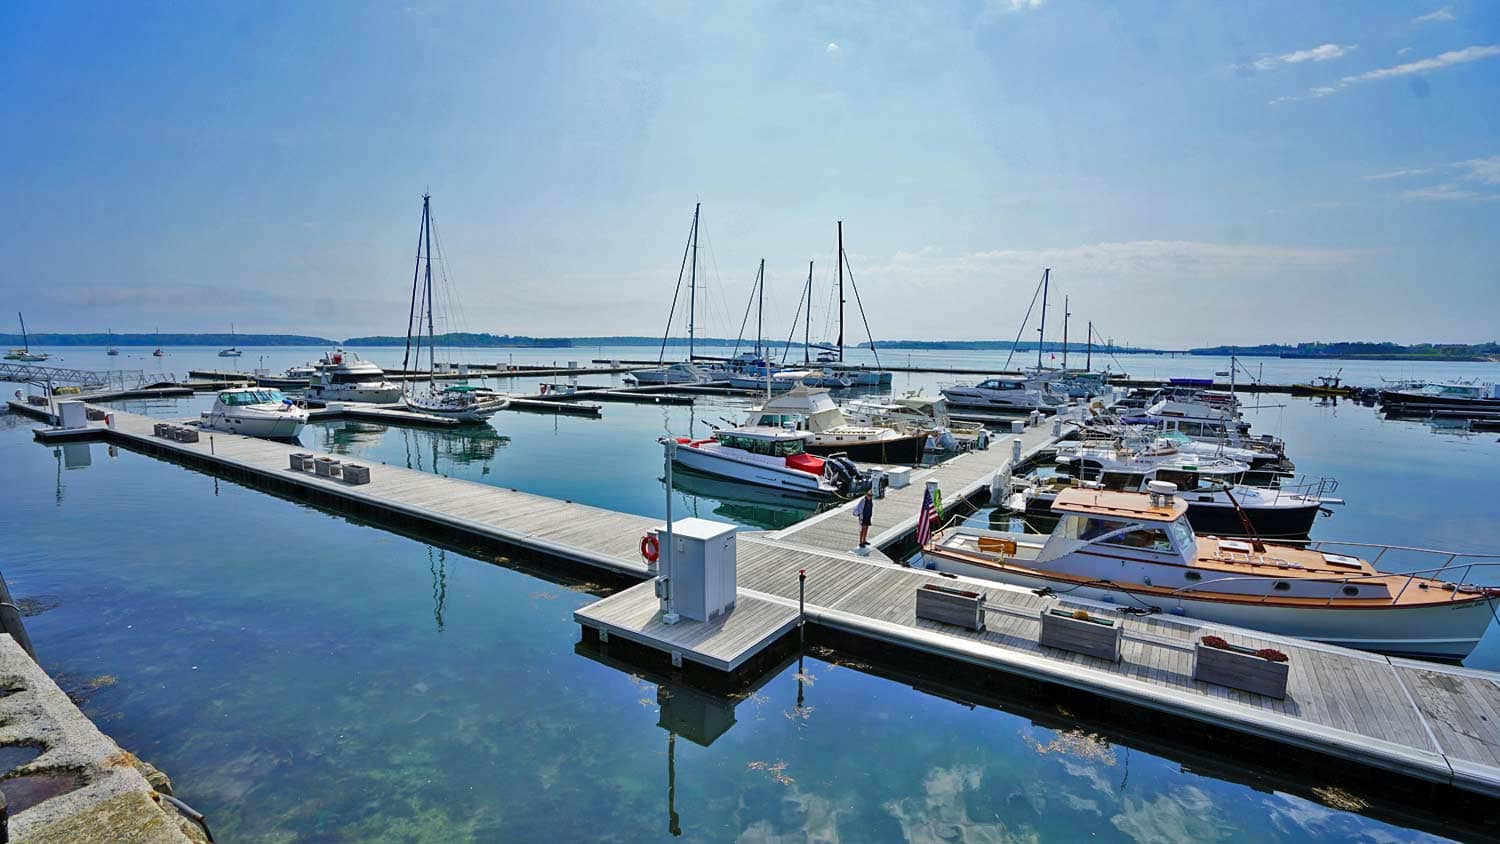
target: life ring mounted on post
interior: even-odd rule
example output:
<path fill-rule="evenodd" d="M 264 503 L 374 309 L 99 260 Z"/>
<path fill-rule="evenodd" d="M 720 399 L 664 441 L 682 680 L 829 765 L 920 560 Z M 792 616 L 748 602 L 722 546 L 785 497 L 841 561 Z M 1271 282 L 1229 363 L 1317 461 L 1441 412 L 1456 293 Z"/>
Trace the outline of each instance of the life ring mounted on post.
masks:
<path fill-rule="evenodd" d="M 660 552 L 659 542 L 655 534 L 647 534 L 641 538 L 639 549 L 641 556 L 649 562 L 655 563 L 659 558 Z"/>

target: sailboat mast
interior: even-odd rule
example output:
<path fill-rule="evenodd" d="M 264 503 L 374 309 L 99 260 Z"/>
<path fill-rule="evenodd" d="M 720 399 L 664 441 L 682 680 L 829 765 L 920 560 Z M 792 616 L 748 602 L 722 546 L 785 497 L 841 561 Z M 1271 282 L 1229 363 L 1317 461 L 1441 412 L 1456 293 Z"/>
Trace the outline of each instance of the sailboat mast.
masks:
<path fill-rule="evenodd" d="M 25 325 L 23 316 L 18 310 L 18 317 L 23 335 L 23 346 L 26 352 L 29 353 L 29 337 Z"/>
<path fill-rule="evenodd" d="M 838 359 L 841 363 L 844 358 L 844 316 L 845 300 L 843 283 L 844 253 L 842 242 L 842 220 L 837 222 L 838 239 L 837 237 L 838 290 L 839 312 L 838 310 L 839 328 L 837 343 L 837 351 Z"/>
<path fill-rule="evenodd" d="M 1092 322 L 1088 321 L 1088 332 L 1086 348 L 1086 371 L 1092 371 L 1091 364 L 1092 342 L 1093 333 L 1092 328 Z"/>
<path fill-rule="evenodd" d="M 420 351 L 420 322 L 418 309 L 418 295 L 421 267 L 423 238 L 426 227 L 428 196 L 424 194 L 423 212 L 420 223 L 415 257 L 411 299 L 409 310 L 405 349 L 403 356 L 402 371 L 408 371 L 410 362 L 414 329 L 418 339 L 418 355 Z"/>
<path fill-rule="evenodd" d="M 1039 330 L 1038 356 L 1037 363 L 1038 369 L 1043 368 L 1043 348 L 1045 341 L 1045 321 L 1048 295 L 1050 283 L 1050 268 L 1044 268 L 1041 320 Z"/>
<path fill-rule="evenodd" d="M 813 270 L 814 262 L 810 260 L 808 278 L 806 287 L 807 293 L 807 298 L 805 320 L 804 343 L 804 364 L 808 364 L 811 362 L 810 353 L 810 315 L 812 304 L 812 290 Z"/>
<path fill-rule="evenodd" d="M 689 353 L 688 362 L 691 363 L 695 354 L 695 329 L 696 271 L 698 260 L 699 214 L 700 216 L 701 203 L 695 203 L 695 210 L 692 231 L 692 263 L 690 277 L 690 308 L 688 329 L 689 333 Z"/>
<path fill-rule="evenodd" d="M 435 332 L 433 314 L 432 291 L 432 271 L 431 229 L 429 204 L 430 196 L 424 194 L 424 225 L 426 250 L 425 273 L 425 293 L 428 329 L 429 349 L 429 385 L 435 384 L 432 376 L 435 369 Z M 419 348 L 418 361 L 419 366 L 420 352 Z"/>
<path fill-rule="evenodd" d="M 1068 323 L 1071 315 L 1069 309 L 1069 296 L 1065 295 L 1064 318 L 1063 345 L 1062 369 L 1067 370 L 1068 342 Z"/>
<path fill-rule="evenodd" d="M 763 361 L 762 345 L 763 321 L 764 267 L 765 259 L 761 258 L 757 278 L 757 332 L 755 352 L 757 359 Z"/>

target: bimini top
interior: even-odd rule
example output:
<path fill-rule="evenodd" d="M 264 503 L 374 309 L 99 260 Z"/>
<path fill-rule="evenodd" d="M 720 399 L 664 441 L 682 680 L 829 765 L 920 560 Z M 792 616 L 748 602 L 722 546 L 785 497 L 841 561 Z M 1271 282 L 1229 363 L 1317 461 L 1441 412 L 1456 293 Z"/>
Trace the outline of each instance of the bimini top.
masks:
<path fill-rule="evenodd" d="M 1154 507 L 1149 494 L 1106 490 L 1068 489 L 1059 493 L 1051 506 L 1054 511 L 1116 517 L 1144 521 L 1172 522 L 1187 512 L 1187 505 L 1180 496 L 1173 496 L 1170 501 Z"/>

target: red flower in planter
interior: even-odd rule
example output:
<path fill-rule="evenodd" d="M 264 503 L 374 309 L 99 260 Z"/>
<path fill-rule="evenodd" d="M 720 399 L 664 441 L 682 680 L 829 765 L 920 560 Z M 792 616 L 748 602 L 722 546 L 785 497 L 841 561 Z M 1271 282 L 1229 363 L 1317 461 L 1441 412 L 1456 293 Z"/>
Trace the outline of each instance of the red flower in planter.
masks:
<path fill-rule="evenodd" d="M 1279 663 L 1288 661 L 1287 655 L 1277 650 L 1270 648 L 1264 648 L 1256 651 L 1256 655 L 1266 660 Z"/>
<path fill-rule="evenodd" d="M 1218 649 L 1226 649 L 1230 646 L 1227 641 L 1220 637 L 1212 635 L 1202 636 L 1200 641 L 1205 646 Z"/>

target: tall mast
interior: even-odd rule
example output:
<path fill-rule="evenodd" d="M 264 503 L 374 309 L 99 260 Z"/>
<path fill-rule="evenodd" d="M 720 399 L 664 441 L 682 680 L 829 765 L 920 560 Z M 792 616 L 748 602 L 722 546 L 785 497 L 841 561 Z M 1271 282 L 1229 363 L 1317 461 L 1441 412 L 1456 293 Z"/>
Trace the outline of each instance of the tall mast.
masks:
<path fill-rule="evenodd" d="M 1086 371 L 1092 371 L 1091 364 L 1092 342 L 1093 333 L 1092 328 L 1092 322 L 1088 321 L 1088 331 L 1086 353 Z"/>
<path fill-rule="evenodd" d="M 758 298 L 757 303 L 757 328 L 756 347 L 755 351 L 757 359 L 763 360 L 762 348 L 763 316 L 764 272 L 765 259 L 761 258 L 757 279 Z"/>
<path fill-rule="evenodd" d="M 1043 366 L 1043 348 L 1045 341 L 1045 320 L 1050 279 L 1050 268 L 1044 268 L 1043 293 L 1041 316 L 1041 323 L 1039 328 L 1038 361 L 1037 365 L 1040 370 Z"/>
<path fill-rule="evenodd" d="M 698 240 L 700 203 L 695 203 L 695 210 L 692 231 L 692 262 L 690 278 L 689 349 L 689 364 L 694 359 L 695 349 L 695 309 L 696 287 L 696 271 L 698 260 Z"/>
<path fill-rule="evenodd" d="M 433 314 L 432 291 L 432 260 L 430 211 L 429 207 L 430 195 L 424 194 L 424 211 L 425 249 L 426 253 L 425 266 L 425 291 L 429 344 L 429 386 L 435 384 L 432 376 L 435 369 L 435 334 Z"/>
<path fill-rule="evenodd" d="M 428 196 L 424 193 L 424 205 L 419 229 L 414 266 L 411 300 L 409 310 L 407 335 L 402 367 L 403 371 L 407 371 L 410 360 L 414 323 L 418 337 L 418 353 L 420 349 L 420 322 L 418 318 L 418 285 L 420 276 L 423 238 L 425 232 Z M 403 386 L 409 382 L 403 382 Z"/>
<path fill-rule="evenodd" d="M 24 317 L 18 310 L 18 317 L 23 335 L 23 346 L 28 354 L 29 352 L 29 337 L 24 322 Z"/>
<path fill-rule="evenodd" d="M 1062 369 L 1067 370 L 1068 340 L 1068 322 L 1071 315 L 1069 309 L 1069 296 L 1065 294 L 1064 320 L 1063 343 L 1063 348 Z"/>
<path fill-rule="evenodd" d="M 809 261 L 809 270 L 806 288 L 807 292 L 807 298 L 805 320 L 804 345 L 804 364 L 810 363 L 810 313 L 812 305 L 812 297 L 813 261 Z"/>
<path fill-rule="evenodd" d="M 836 259 L 838 266 L 838 296 L 839 308 L 838 312 L 839 326 L 837 349 L 838 360 L 842 362 L 844 358 L 844 313 L 845 301 L 843 283 L 844 253 L 842 242 L 842 220 L 837 222 L 838 238 L 838 253 Z"/>

